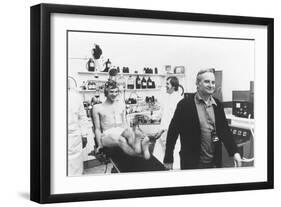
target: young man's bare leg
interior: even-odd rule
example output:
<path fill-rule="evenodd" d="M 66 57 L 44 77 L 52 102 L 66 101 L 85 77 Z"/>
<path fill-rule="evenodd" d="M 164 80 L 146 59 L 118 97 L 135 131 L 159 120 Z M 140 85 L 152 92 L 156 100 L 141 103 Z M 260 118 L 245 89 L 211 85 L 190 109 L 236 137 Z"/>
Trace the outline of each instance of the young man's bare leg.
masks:
<path fill-rule="evenodd" d="M 130 129 L 125 129 L 123 133 L 122 132 L 121 136 L 126 138 L 129 145 L 134 149 L 137 154 L 140 154 L 141 152 L 141 140 L 137 138 L 136 137 L 134 131 Z"/>
<path fill-rule="evenodd" d="M 128 143 L 128 142 L 126 138 L 122 136 L 120 136 L 119 139 L 119 147 L 127 154 L 133 156 L 139 155 L 139 153 L 136 153 L 135 149 L 132 148 Z"/>
<path fill-rule="evenodd" d="M 148 137 L 146 135 L 145 138 L 144 137 L 141 143 L 143 154 L 143 155 L 146 160 L 150 159 L 150 155 L 151 157 L 149 149 L 150 141 Z"/>
<path fill-rule="evenodd" d="M 136 140 L 140 140 L 141 147 L 142 153 L 144 158 L 148 160 L 149 158 L 150 160 L 150 156 L 149 147 L 150 141 L 149 139 L 140 129 L 136 128 L 134 132 L 135 132 L 135 138 Z"/>

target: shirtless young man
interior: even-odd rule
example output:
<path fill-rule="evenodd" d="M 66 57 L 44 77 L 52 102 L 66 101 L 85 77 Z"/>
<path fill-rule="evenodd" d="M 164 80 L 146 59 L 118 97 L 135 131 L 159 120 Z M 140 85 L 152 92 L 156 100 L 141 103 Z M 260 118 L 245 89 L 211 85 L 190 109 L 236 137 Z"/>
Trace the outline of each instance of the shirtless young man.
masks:
<path fill-rule="evenodd" d="M 142 156 L 146 159 L 150 159 L 149 144 L 150 139 L 146 136 L 139 130 L 134 127 L 133 130 L 128 126 L 125 117 L 125 107 L 123 103 L 117 99 L 119 92 L 118 86 L 116 82 L 111 80 L 105 83 L 105 93 L 106 99 L 104 103 L 95 105 L 93 109 L 93 114 L 95 129 L 95 133 L 98 146 L 97 151 L 104 147 L 111 147 L 118 146 L 127 154 L 133 156 Z"/>

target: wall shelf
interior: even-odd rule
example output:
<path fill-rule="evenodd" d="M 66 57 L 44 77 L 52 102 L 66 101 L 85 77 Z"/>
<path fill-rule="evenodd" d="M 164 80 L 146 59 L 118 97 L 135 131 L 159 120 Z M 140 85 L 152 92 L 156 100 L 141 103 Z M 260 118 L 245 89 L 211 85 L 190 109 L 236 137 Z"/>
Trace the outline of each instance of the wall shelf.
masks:
<path fill-rule="evenodd" d="M 164 76 L 172 76 L 181 77 L 185 77 L 185 73 L 168 73 Z"/>
<path fill-rule="evenodd" d="M 159 91 L 162 90 L 158 88 L 155 88 L 151 89 L 124 89 L 120 91 L 123 92 L 125 91 L 126 92 L 146 92 L 151 91 L 151 92 L 155 91 Z M 93 90 L 79 90 L 80 93 L 101 93 L 101 92 Z"/>
<path fill-rule="evenodd" d="M 131 92 L 135 92 L 142 91 L 140 92 L 146 91 L 144 92 L 153 91 L 159 91 L 162 89 L 158 88 L 153 88 L 151 89 L 127 89 L 124 91 Z"/>
<path fill-rule="evenodd" d="M 80 93 L 101 93 L 99 91 L 93 90 L 79 90 Z"/>
<path fill-rule="evenodd" d="M 117 75 L 130 76 L 138 76 L 136 75 L 143 76 L 159 77 L 174 76 L 182 76 L 184 77 L 185 76 L 184 72 L 183 74 L 175 74 L 171 73 L 163 74 L 148 74 L 132 73 L 120 73 Z M 83 75 L 108 75 L 108 72 L 98 72 L 84 71 L 82 71 L 80 72 L 77 73 Z"/>
<path fill-rule="evenodd" d="M 142 115 L 151 115 L 151 112 L 155 113 L 159 113 L 161 111 L 159 110 L 151 110 L 153 111 L 148 110 L 147 111 L 135 112 L 129 113 L 125 115 L 129 116 Z"/>
<path fill-rule="evenodd" d="M 158 77 L 165 77 L 165 75 L 163 74 L 146 74 L 132 73 L 122 73 L 122 75 L 127 76 L 138 76 L 136 75 L 143 76 Z"/>

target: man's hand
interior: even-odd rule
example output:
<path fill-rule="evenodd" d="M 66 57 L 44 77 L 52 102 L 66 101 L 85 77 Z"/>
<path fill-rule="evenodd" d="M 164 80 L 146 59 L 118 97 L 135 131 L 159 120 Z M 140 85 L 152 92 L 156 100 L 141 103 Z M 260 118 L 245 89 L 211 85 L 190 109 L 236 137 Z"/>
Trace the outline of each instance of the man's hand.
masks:
<path fill-rule="evenodd" d="M 95 154 L 97 154 L 101 152 L 99 151 L 103 148 L 101 146 L 97 146 L 99 147 L 95 148 Z"/>
<path fill-rule="evenodd" d="M 169 170 L 172 170 L 173 168 L 173 163 L 164 163 L 164 167 Z"/>
<path fill-rule="evenodd" d="M 233 157 L 235 164 L 236 167 L 241 167 L 242 165 L 242 161 L 241 157 L 239 153 L 235 153 Z"/>
<path fill-rule="evenodd" d="M 87 144 L 87 137 L 82 137 L 82 148 L 85 148 Z"/>
<path fill-rule="evenodd" d="M 154 135 L 157 140 L 161 135 L 162 137 L 162 135 L 165 131 L 166 130 L 161 130 L 159 131 Z"/>

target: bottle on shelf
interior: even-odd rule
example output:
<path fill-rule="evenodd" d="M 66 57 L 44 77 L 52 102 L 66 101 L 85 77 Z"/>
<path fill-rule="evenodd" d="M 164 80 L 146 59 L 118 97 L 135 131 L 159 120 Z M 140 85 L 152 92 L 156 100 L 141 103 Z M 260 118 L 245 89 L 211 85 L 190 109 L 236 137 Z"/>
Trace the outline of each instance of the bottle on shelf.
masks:
<path fill-rule="evenodd" d="M 140 75 L 137 75 L 136 80 L 136 89 L 140 89 L 141 87 L 141 80 L 139 76 Z"/>
<path fill-rule="evenodd" d="M 153 88 L 153 82 L 150 77 L 148 77 L 147 84 L 147 88 L 149 89 Z"/>
<path fill-rule="evenodd" d="M 96 85 L 94 81 L 92 81 L 92 90 L 95 91 L 96 91 Z"/>
<path fill-rule="evenodd" d="M 145 101 L 147 103 L 149 103 L 149 98 L 150 97 L 146 96 Z"/>
<path fill-rule="evenodd" d="M 89 58 L 88 62 L 87 63 L 87 67 L 88 71 L 94 72 L 95 70 L 95 64 L 92 58 Z"/>
<path fill-rule="evenodd" d="M 158 69 L 159 68 L 155 67 L 154 72 L 156 74 L 158 74 Z"/>
<path fill-rule="evenodd" d="M 135 83 L 133 76 L 132 78 L 131 74 L 127 80 L 127 89 L 134 89 L 134 81 Z"/>
<path fill-rule="evenodd" d="M 87 88 L 88 90 L 92 90 L 92 85 L 91 81 L 87 81 Z"/>
<path fill-rule="evenodd" d="M 147 82 L 144 76 L 141 81 L 141 87 L 142 89 L 146 89 L 147 87 Z"/>
<path fill-rule="evenodd" d="M 90 80 L 88 82 L 88 90 L 92 90 L 95 91 L 96 89 L 96 85 L 94 81 Z"/>
<path fill-rule="evenodd" d="M 123 73 L 129 73 L 129 67 L 123 67 L 122 70 Z"/>
<path fill-rule="evenodd" d="M 152 88 L 155 89 L 156 88 L 155 81 L 152 81 Z"/>
<path fill-rule="evenodd" d="M 101 72 L 108 72 L 111 66 L 111 62 L 109 58 L 108 58 L 106 62 L 105 63 L 105 67 L 103 71 Z"/>
<path fill-rule="evenodd" d="M 80 85 L 81 89 L 82 90 L 86 90 L 87 89 L 86 84 L 86 82 L 84 80 L 81 86 Z"/>
<path fill-rule="evenodd" d="M 144 74 L 153 74 L 153 72 L 152 68 L 146 67 L 148 68 L 144 68 Z"/>
<path fill-rule="evenodd" d="M 119 90 L 122 91 L 126 88 L 126 80 L 124 76 L 122 75 L 120 75 L 119 77 L 118 75 L 117 82 L 119 85 Z"/>

